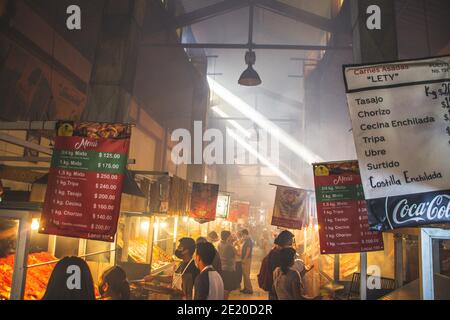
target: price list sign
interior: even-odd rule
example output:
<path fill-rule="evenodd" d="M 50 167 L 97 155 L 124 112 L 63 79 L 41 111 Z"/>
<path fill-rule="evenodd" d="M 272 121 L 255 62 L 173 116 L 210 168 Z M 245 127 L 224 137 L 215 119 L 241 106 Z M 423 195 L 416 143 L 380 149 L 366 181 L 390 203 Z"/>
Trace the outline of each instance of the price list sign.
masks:
<path fill-rule="evenodd" d="M 374 230 L 387 230 L 438 223 L 450 222 L 450 56 L 444 56 L 424 59 L 365 65 L 344 66 L 344 75 L 346 83 L 347 97 L 356 149 L 361 170 L 362 182 L 368 206 L 370 227 Z"/>
<path fill-rule="evenodd" d="M 367 209 L 357 161 L 348 161 L 344 162 L 320 163 L 313 165 L 316 195 L 317 211 L 319 227 L 320 248 L 321 254 L 337 254 L 363 252 L 383 250 L 383 242 L 382 233 L 369 230 Z"/>
<path fill-rule="evenodd" d="M 128 125 L 96 123 L 58 123 L 57 132 L 45 199 L 43 213 L 41 218 L 40 233 L 63 236 L 113 242 L 117 230 L 125 168 L 127 164 L 131 129 Z"/>

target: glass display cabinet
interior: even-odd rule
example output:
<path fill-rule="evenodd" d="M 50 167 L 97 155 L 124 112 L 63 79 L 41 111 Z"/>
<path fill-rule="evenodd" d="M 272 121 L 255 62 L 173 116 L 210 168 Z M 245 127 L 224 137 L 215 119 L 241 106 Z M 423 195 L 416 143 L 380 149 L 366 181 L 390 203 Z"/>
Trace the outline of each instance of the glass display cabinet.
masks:
<path fill-rule="evenodd" d="M 174 252 L 175 232 L 174 218 L 169 218 L 163 219 L 159 217 L 133 213 L 121 213 L 118 226 L 116 256 L 117 264 L 124 268 L 127 273 L 129 280 L 142 280 L 146 275 L 159 273 L 172 268 L 174 261 L 172 257 Z"/>
<path fill-rule="evenodd" d="M 77 256 L 85 259 L 89 266 L 95 282 L 97 284 L 103 271 L 114 264 L 114 258 L 115 244 L 88 240 L 38 234 L 40 213 L 37 209 L 21 210 L 2 209 L 0 211 L 0 225 L 4 231 L 0 232 L 0 300 L 38 300 L 43 297 L 51 274 L 57 262 L 65 256 Z"/>

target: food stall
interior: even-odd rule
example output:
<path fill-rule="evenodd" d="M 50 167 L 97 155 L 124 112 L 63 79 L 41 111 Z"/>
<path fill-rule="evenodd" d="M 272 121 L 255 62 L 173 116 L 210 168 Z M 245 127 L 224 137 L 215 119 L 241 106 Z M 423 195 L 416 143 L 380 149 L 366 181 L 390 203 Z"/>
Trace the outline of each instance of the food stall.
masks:
<path fill-rule="evenodd" d="M 41 177 L 31 184 L 31 192 L 27 193 L 29 201 L 10 201 L 6 198 L 0 204 L 0 223 L 5 222 L 15 225 L 16 232 L 8 237 L 14 253 L 7 255 L 0 259 L 0 286 L 3 290 L 0 294 L 0 299 L 21 299 L 34 300 L 42 298 L 49 278 L 55 264 L 62 258 L 66 256 L 76 256 L 84 258 L 89 266 L 95 282 L 97 283 L 102 273 L 108 268 L 117 264 L 117 251 L 123 247 L 118 238 L 112 243 L 42 234 L 38 233 L 39 223 L 46 186 L 47 175 L 41 173 Z M 124 191 L 122 195 L 120 220 L 125 221 L 126 217 L 135 216 L 142 220 L 151 218 L 145 216 L 147 201 L 144 194 L 138 185 L 142 187 L 145 183 L 143 179 L 136 179 L 134 174 L 128 171 L 124 186 Z M 119 231 L 118 236 L 123 235 Z M 150 273 L 150 267 L 146 272 Z M 168 261 L 170 257 L 165 257 Z"/>
<path fill-rule="evenodd" d="M 195 239 L 200 236 L 206 236 L 208 230 L 206 224 L 200 224 L 186 215 L 189 204 L 189 183 L 177 177 L 170 177 L 167 173 L 155 172 L 127 172 L 123 190 L 117 234 L 114 243 L 42 234 L 38 233 L 40 216 L 45 195 L 48 176 L 45 171 L 33 176 L 34 182 L 27 181 L 29 192 L 22 202 L 3 201 L 0 205 L 0 221 L 9 220 L 15 222 L 16 228 L 13 238 L 14 253 L 0 260 L 0 285 L 2 289 L 0 299 L 18 299 L 37 300 L 43 297 L 51 273 L 58 260 L 66 256 L 79 256 L 87 261 L 96 284 L 99 280 L 101 275 L 107 268 L 118 264 L 125 270 L 130 281 L 140 280 L 148 274 L 172 274 L 175 264 L 173 254 L 179 239 L 183 237 L 191 237 Z"/>

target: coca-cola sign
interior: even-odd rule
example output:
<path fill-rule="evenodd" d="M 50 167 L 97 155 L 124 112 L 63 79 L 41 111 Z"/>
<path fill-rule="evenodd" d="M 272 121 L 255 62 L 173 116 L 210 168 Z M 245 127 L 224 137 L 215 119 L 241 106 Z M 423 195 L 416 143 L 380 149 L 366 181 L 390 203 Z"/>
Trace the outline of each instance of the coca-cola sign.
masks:
<path fill-rule="evenodd" d="M 450 222 L 450 190 L 425 193 L 376 199 L 368 200 L 369 214 L 369 222 L 371 229 L 380 231 L 406 227 L 412 227 L 430 224 Z"/>

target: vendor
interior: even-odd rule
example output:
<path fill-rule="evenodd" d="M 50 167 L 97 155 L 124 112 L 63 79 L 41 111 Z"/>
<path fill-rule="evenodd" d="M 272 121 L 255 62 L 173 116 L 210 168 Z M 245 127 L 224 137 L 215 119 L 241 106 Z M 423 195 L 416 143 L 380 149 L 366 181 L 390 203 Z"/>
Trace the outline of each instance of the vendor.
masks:
<path fill-rule="evenodd" d="M 162 283 L 171 284 L 172 291 L 171 295 L 173 299 L 179 299 L 192 300 L 194 283 L 196 278 L 200 273 L 196 266 L 193 257 L 197 246 L 193 238 L 183 238 L 179 240 L 179 244 L 175 252 L 176 257 L 182 260 L 176 269 L 173 276 L 148 276 L 144 279 L 148 282 L 159 281 Z"/>

